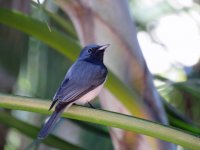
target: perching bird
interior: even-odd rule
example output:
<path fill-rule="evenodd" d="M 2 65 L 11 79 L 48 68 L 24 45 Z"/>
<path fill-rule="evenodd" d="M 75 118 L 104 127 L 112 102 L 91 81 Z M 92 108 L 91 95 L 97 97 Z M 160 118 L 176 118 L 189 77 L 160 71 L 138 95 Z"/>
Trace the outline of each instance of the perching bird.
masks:
<path fill-rule="evenodd" d="M 70 68 L 65 76 L 65 77 L 57 91 L 54 96 L 53 101 L 49 109 L 50 110 L 52 109 L 55 104 L 57 104 L 53 113 L 45 124 L 41 130 L 38 135 L 38 139 L 43 139 L 47 137 L 50 132 L 52 128 L 60 117 L 61 114 L 64 110 L 65 109 L 70 107 L 73 103 L 78 104 L 84 104 L 95 98 L 99 93 L 102 88 L 104 83 L 105 83 L 107 75 L 108 72 L 106 67 L 103 62 L 103 58 L 105 49 L 109 46 L 109 44 L 103 45 L 100 46 L 95 44 L 91 44 L 83 48 L 78 59 L 77 60 Z"/>

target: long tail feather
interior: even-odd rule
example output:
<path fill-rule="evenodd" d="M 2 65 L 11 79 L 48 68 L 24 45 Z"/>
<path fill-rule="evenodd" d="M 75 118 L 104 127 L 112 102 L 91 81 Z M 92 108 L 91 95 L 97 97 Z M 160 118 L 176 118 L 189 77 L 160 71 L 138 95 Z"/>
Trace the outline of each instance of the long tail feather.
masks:
<path fill-rule="evenodd" d="M 33 150 L 37 149 L 37 146 L 38 148 L 41 142 L 41 140 L 37 139 L 35 140 L 24 148 L 24 150 Z"/>
<path fill-rule="evenodd" d="M 37 138 L 42 140 L 43 139 L 47 137 L 50 132 L 52 128 L 56 123 L 57 121 L 60 117 L 60 116 L 64 109 L 62 110 L 58 112 L 59 111 L 54 111 L 53 113 L 45 124 L 40 131 Z"/>
<path fill-rule="evenodd" d="M 49 134 L 52 128 L 53 128 L 57 121 L 60 117 L 65 108 L 67 109 L 73 104 L 70 102 L 66 103 L 58 103 L 55 109 L 55 110 L 48 120 L 42 128 L 39 133 L 37 139 L 41 140 L 47 137 Z"/>

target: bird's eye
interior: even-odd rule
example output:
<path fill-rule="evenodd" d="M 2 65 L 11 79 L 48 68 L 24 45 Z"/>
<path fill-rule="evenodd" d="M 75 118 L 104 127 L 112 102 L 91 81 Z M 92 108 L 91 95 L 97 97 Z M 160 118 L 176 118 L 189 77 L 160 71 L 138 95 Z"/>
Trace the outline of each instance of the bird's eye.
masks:
<path fill-rule="evenodd" d="M 92 49 L 90 48 L 88 51 L 88 53 L 92 53 Z"/>

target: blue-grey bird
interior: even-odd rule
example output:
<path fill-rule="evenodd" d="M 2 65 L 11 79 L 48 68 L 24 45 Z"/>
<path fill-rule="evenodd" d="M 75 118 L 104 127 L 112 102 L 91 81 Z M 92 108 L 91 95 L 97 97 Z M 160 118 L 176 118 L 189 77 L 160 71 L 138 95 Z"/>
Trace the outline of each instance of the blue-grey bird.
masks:
<path fill-rule="evenodd" d="M 107 75 L 108 72 L 106 67 L 103 62 L 103 58 L 105 49 L 110 45 L 108 44 L 104 45 L 100 45 L 92 44 L 83 48 L 78 59 L 76 61 L 69 69 L 65 76 L 65 77 L 57 91 L 54 96 L 53 101 L 49 109 L 50 110 L 52 109 L 55 104 L 57 104 L 53 113 L 45 124 L 41 130 L 38 135 L 38 139 L 43 139 L 48 136 L 52 128 L 60 117 L 61 113 L 63 112 L 65 108 L 69 108 L 73 103 L 78 104 L 84 104 L 95 98 L 99 93 L 102 88 L 104 83 L 105 83 Z"/>

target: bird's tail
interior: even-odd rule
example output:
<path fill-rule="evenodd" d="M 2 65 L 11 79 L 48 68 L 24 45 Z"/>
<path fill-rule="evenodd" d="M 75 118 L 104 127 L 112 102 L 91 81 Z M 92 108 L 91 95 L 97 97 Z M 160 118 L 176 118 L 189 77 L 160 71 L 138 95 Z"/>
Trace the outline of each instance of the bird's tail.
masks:
<path fill-rule="evenodd" d="M 50 132 L 52 128 L 53 126 L 54 128 L 54 126 L 59 118 L 60 118 L 60 116 L 64 109 L 60 111 L 59 112 L 55 111 L 53 113 L 45 124 L 40 131 L 38 135 L 37 139 L 41 139 L 41 140 L 47 137 Z"/>
<path fill-rule="evenodd" d="M 51 130 L 54 126 L 60 117 L 65 108 L 67 109 L 68 108 L 73 104 L 70 102 L 66 103 L 58 103 L 55 109 L 55 110 L 48 120 L 42 128 L 39 133 L 37 139 L 41 140 L 47 137 L 49 134 Z"/>
<path fill-rule="evenodd" d="M 39 146 L 41 142 L 41 140 L 37 139 L 35 140 L 25 147 L 23 150 L 33 150 L 38 149 Z"/>

